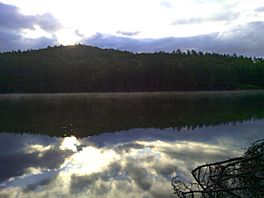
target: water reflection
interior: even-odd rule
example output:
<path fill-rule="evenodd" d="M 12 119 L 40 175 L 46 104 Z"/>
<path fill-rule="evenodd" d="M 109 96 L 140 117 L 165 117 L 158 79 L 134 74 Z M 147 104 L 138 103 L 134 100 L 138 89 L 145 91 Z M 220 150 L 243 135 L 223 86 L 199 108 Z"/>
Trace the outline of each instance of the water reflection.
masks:
<path fill-rule="evenodd" d="M 36 134 L 48 134 L 52 136 L 58 136 L 62 137 L 66 134 L 78 137 L 84 137 L 107 132 L 112 132 L 137 128 L 156 128 L 163 129 L 171 127 L 178 129 L 182 129 L 186 127 L 192 129 L 204 126 L 213 126 L 233 122 L 240 122 L 253 119 L 260 119 L 264 118 L 264 91 L 257 92 L 230 94 L 230 92 L 222 93 L 199 93 L 189 94 L 179 93 L 147 94 L 61 94 L 52 94 L 36 95 L 32 94 L 18 95 L 0 95 L 0 132 L 23 133 L 28 132 Z"/>
<path fill-rule="evenodd" d="M 133 129 L 112 133 L 106 133 L 85 138 L 68 137 L 58 138 L 39 135 L 18 135 L 7 133 L 0 134 L 0 197 L 116 197 L 174 197 L 170 184 L 170 179 L 177 174 L 185 181 L 192 181 L 190 170 L 197 166 L 206 162 L 213 162 L 240 155 L 247 146 L 253 141 L 264 137 L 264 121 L 258 120 L 234 124 L 222 125 L 211 127 L 204 127 L 192 130 L 185 129 L 178 131 L 170 128 L 162 130 L 153 128 L 141 129 Z"/>

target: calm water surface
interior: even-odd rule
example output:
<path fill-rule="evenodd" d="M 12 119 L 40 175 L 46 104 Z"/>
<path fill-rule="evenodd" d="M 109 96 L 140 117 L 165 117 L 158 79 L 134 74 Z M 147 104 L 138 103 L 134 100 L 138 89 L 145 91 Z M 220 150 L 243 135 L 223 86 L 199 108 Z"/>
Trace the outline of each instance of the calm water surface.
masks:
<path fill-rule="evenodd" d="M 264 92 L 227 93 L 206 93 L 122 94 L 82 94 L 24 95 L 0 95 L 0 197 L 143 197 L 176 197 L 173 193 L 170 182 L 171 178 L 177 175 L 185 181 L 192 181 L 190 171 L 201 164 L 218 161 L 241 155 L 250 144 L 258 139 L 264 138 Z"/>

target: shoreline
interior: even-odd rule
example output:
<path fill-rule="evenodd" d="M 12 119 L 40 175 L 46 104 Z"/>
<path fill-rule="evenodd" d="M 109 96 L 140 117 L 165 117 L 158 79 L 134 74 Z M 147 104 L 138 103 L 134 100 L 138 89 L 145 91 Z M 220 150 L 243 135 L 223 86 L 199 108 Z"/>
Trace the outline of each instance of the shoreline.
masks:
<path fill-rule="evenodd" d="M 165 96 L 184 96 L 182 97 L 191 96 L 226 96 L 230 95 L 230 96 L 242 94 L 264 94 L 264 90 L 214 90 L 206 91 L 202 90 L 204 91 L 168 91 L 146 92 L 83 92 L 55 93 L 4 93 L 0 94 L 0 98 L 17 97 L 21 96 L 22 97 L 30 96 L 31 97 L 42 97 L 46 96 L 50 97 L 55 96 L 53 97 L 73 96 L 71 97 L 78 96 L 86 96 L 98 98 L 104 97 L 109 98 L 114 97 L 112 98 L 119 97 L 138 97 Z"/>

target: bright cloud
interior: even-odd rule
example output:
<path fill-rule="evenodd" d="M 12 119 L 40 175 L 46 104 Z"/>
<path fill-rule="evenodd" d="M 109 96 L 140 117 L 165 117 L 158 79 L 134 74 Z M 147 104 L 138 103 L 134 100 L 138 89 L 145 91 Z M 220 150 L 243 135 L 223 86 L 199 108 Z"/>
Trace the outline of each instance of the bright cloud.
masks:
<path fill-rule="evenodd" d="M 13 0 L 1 0 L 1 18 L 6 20 L 0 20 L 0 38 L 7 36 L 2 33 L 5 27 L 11 24 L 15 24 L 13 32 L 22 37 L 18 39 L 31 38 L 36 44 L 36 39 L 46 38 L 45 43 L 54 43 L 66 45 L 74 44 L 87 39 L 99 33 L 103 35 L 107 35 L 137 39 L 158 39 L 170 37 L 183 38 L 227 32 L 254 22 L 264 22 L 263 2 L 260 0 L 189 0 L 182 1 L 176 0 L 91 0 L 87 1 L 83 0 L 69 0 L 63 1 L 41 0 L 29 0 L 25 1 Z M 18 46 L 10 42 L 5 47 L 0 47 L 0 50 L 15 49 L 22 45 L 21 40 Z M 37 45 L 32 47 L 38 47 Z"/>
<path fill-rule="evenodd" d="M 31 155 L 38 152 L 38 156 L 31 156 L 32 160 L 39 159 L 33 168 L 28 160 L 24 165 L 25 167 L 22 173 L 23 175 L 14 176 L 0 184 L 0 196 L 13 197 L 14 193 L 20 197 L 59 197 L 63 195 L 63 197 L 114 197 L 125 194 L 128 197 L 154 197 L 174 197 L 169 180 L 176 175 L 187 181 L 193 181 L 190 171 L 205 161 L 213 161 L 241 155 L 241 152 L 236 148 L 219 146 L 201 142 L 189 141 L 157 141 L 142 140 L 109 145 L 109 147 L 104 147 L 86 146 L 91 143 L 85 139 L 79 140 L 73 136 L 64 138 L 62 141 L 58 140 L 53 146 L 46 149 L 45 145 L 35 145 L 29 148 L 35 151 Z M 45 170 L 40 169 L 47 159 L 45 156 L 46 152 L 53 153 L 55 159 L 68 149 L 74 151 L 69 155 L 63 156 L 59 163 L 55 160 L 50 162 L 59 164 L 51 169 Z M 72 148 L 80 144 L 84 144 L 82 150 L 78 151 Z M 25 153 L 16 153 L 16 155 L 22 155 Z"/>

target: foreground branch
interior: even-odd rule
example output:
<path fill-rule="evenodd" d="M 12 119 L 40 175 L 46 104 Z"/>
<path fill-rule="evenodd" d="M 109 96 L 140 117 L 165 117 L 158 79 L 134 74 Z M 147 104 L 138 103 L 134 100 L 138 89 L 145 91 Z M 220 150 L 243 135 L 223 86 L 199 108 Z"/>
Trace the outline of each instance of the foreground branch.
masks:
<path fill-rule="evenodd" d="M 203 165 L 196 168 L 191 172 L 196 182 L 195 184 L 186 184 L 182 182 L 176 177 L 172 178 L 172 184 L 174 191 L 180 198 L 193 197 L 211 198 L 218 197 L 236 197 L 241 198 L 252 197 L 257 198 L 264 197 L 264 139 L 257 141 L 251 145 L 242 157 L 234 158 L 227 160 L 219 162 L 208 164 Z"/>

